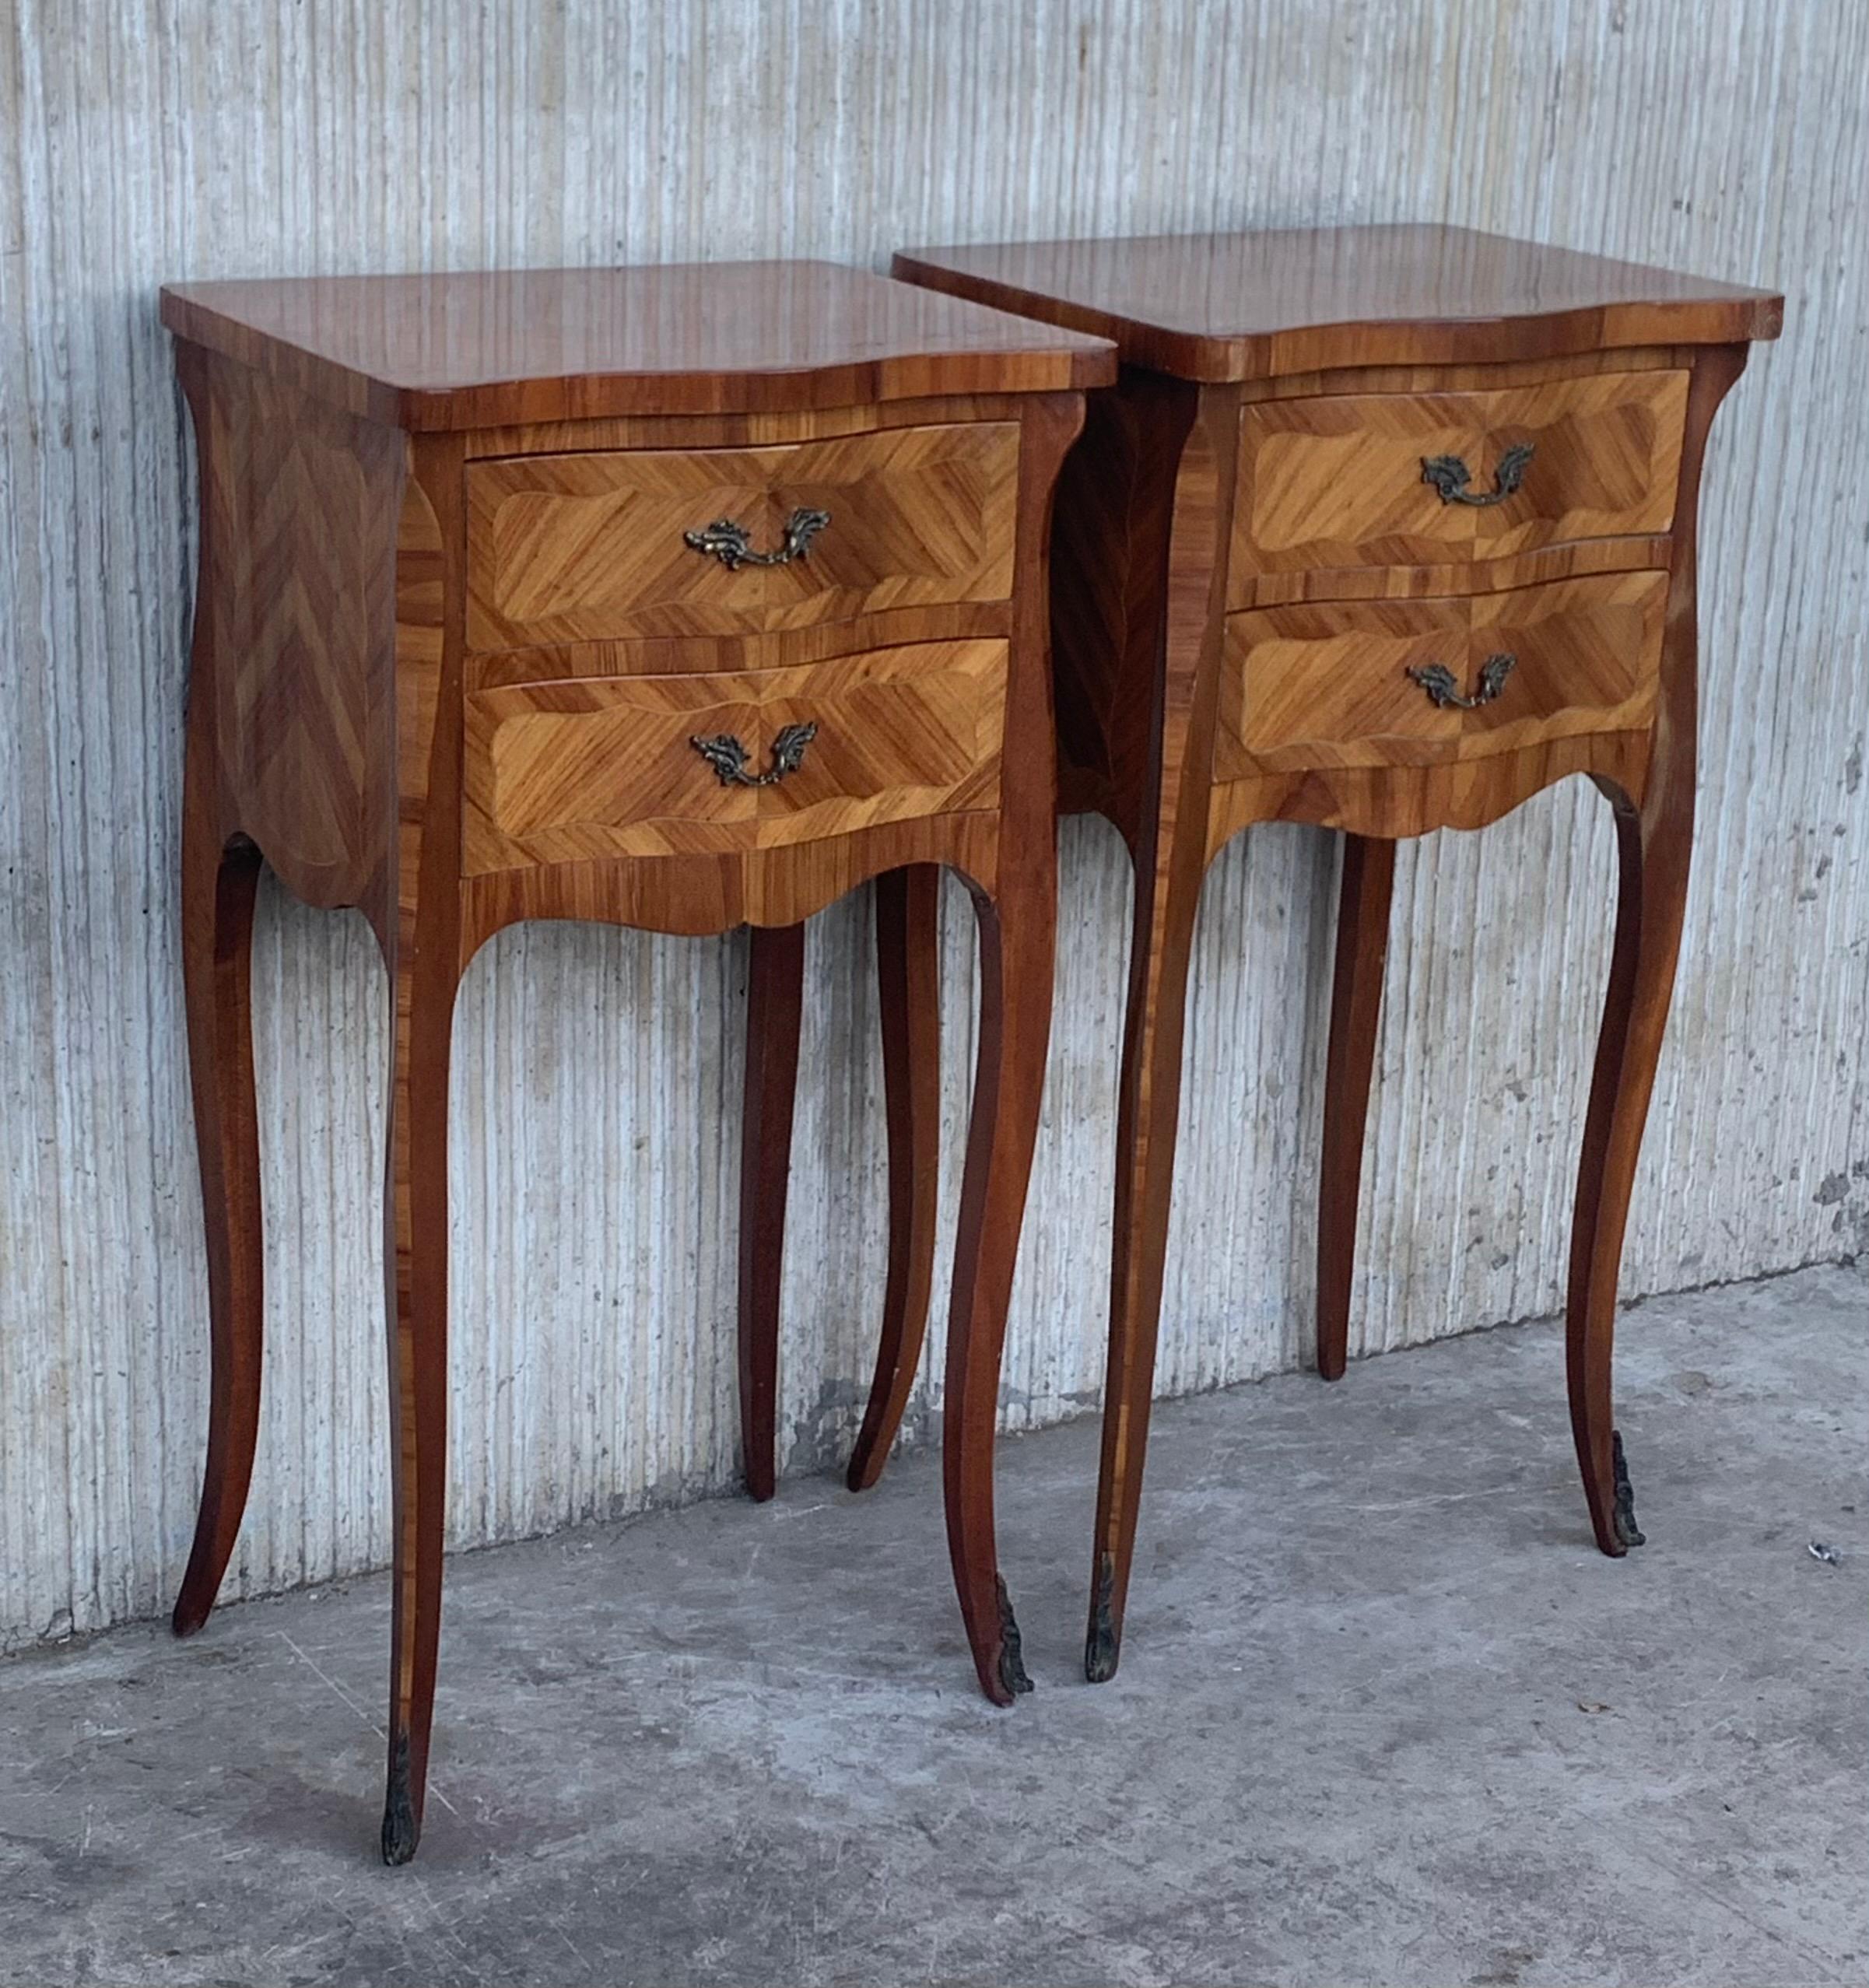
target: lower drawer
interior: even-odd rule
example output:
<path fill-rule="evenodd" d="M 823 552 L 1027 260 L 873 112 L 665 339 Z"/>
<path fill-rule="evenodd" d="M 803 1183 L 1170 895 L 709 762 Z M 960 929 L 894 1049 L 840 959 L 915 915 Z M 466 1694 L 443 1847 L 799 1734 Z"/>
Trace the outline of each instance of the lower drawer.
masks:
<path fill-rule="evenodd" d="M 1579 733 L 1640 731 L 1652 721 L 1669 583 L 1665 573 L 1645 571 L 1592 576 L 1484 595 L 1401 601 L 1308 604 L 1247 611 L 1227 617 L 1213 776 L 1217 781 L 1311 769 L 1435 765 L 1512 751 Z"/>
<path fill-rule="evenodd" d="M 809 842 L 910 818 L 998 808 L 1008 646 L 1003 640 L 978 640 L 896 647 L 804 667 L 752 672 L 556 681 L 475 692 L 466 699 L 463 768 L 464 864 L 469 874 L 607 857 L 749 853 Z"/>

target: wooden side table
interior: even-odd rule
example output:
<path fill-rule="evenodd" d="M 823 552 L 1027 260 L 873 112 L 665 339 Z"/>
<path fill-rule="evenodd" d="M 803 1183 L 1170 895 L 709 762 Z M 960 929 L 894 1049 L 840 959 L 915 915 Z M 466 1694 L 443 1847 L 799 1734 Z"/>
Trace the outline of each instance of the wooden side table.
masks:
<path fill-rule="evenodd" d="M 261 860 L 309 903 L 363 909 L 390 969 L 394 1023 L 384 1247 L 396 1408 L 394 1605 L 384 1858 L 406 1861 L 420 1834 L 436 1670 L 446 1487 L 448 1057 L 453 998 L 466 964 L 488 936 L 523 917 L 589 917 L 671 933 L 777 927 L 756 946 L 748 1148 L 762 1155 L 803 918 L 869 877 L 909 868 L 904 900 L 946 864 L 966 878 L 978 907 L 984 1008 L 951 1315 L 945 1467 L 952 1569 L 982 1688 L 1002 1703 L 1024 1682 L 994 1540 L 991 1455 L 999 1357 L 1043 1078 L 1054 934 L 1054 770 L 1044 584 L 1050 493 L 1089 387 L 1114 377 L 1109 345 L 829 265 L 770 265 L 187 285 L 163 293 L 201 463 L 202 539 L 187 745 L 184 903 L 188 1015 L 209 1244 L 214 1373 L 203 1502 L 174 1623 L 185 1635 L 205 1621 L 233 1548 L 253 1464 L 260 1370 L 261 1234 L 248 983 L 251 914 Z M 752 1205 L 742 1253 L 742 1306 L 776 1305 L 779 1227 Z"/>
<path fill-rule="evenodd" d="M 1487 824 L 1560 777 L 1589 773 L 1615 810 L 1622 876 L 1614 957 L 1583 1144 L 1570 1260 L 1567 1362 L 1573 1431 L 1597 1544 L 1612 1556 L 1641 1541 L 1611 1411 L 1611 1348 L 1618 1257 L 1681 934 L 1695 799 L 1696 497 L 1707 426 L 1755 339 L 1776 335 L 1783 300 L 1762 293 L 1454 229 L 1394 226 L 910 251 L 896 272 L 940 290 L 1116 338 L 1125 366 L 1117 391 L 1096 398 L 1059 489 L 1052 586 L 1061 804 L 1104 812 L 1124 836 L 1136 865 L 1135 931 L 1123 1062 L 1104 1438 L 1085 1666 L 1094 1681 L 1117 1667 L 1146 1442 L 1177 1120 L 1187 961 L 1202 877 L 1219 849 L 1250 822 L 1296 819 L 1346 830 L 1324 1116 L 1318 1261 L 1318 1366 L 1327 1378 L 1342 1373 L 1362 1149 L 1386 941 L 1394 837 Z"/>

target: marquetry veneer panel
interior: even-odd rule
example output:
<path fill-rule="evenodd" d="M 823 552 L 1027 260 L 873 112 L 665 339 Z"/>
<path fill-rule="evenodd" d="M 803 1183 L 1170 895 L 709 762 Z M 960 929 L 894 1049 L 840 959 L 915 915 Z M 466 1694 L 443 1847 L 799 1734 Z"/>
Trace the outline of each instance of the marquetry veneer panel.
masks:
<path fill-rule="evenodd" d="M 201 552 L 188 714 L 180 932 L 205 1229 L 213 1376 L 202 1498 L 174 1625 L 185 1636 L 207 1621 L 234 1552 L 257 1450 L 265 1276 L 249 955 L 262 868 L 315 904 L 359 907 L 391 978 L 384 1218 L 395 1546 L 382 1856 L 405 1864 L 420 1839 L 434 1699 L 447 1499 L 450 1055 L 461 976 L 489 938 L 521 920 L 572 917 L 696 935 L 751 926 L 738 1245 L 739 1407 L 748 1488 L 769 1498 L 777 1475 L 780 1260 L 805 977 L 804 920 L 875 878 L 879 931 L 932 924 L 942 866 L 969 886 L 980 933 L 974 1103 L 949 1290 L 945 1483 L 951 1564 L 979 1685 L 998 1705 L 1029 1685 L 995 1545 L 992 1486 L 1001 1351 L 1040 1107 L 1056 941 L 1054 782 L 1045 601 L 1050 496 L 1089 389 L 1116 379 L 1113 346 L 826 264 L 749 264 L 207 284 L 163 293 L 198 445 Z M 893 1224 L 876 1401 L 906 1400 L 931 1286 L 939 1044 L 932 970 L 883 989 L 885 1070 L 914 1069 L 917 1103 L 889 1111 Z"/>
<path fill-rule="evenodd" d="M 1094 1682 L 1116 1672 L 1137 1530 L 1168 1248 L 1190 973 L 1205 871 L 1229 836 L 1256 822 L 1287 819 L 1345 829 L 1317 1177 L 1317 1366 L 1334 1380 L 1346 1368 L 1366 1113 L 1380 1034 L 1396 838 L 1492 822 L 1552 781 L 1588 774 L 1611 804 L 1620 871 L 1613 962 L 1582 1140 L 1566 1306 L 1566 1373 L 1573 1435 L 1597 1544 L 1612 1557 L 1640 1542 L 1610 1372 L 1618 1264 L 1684 914 L 1695 805 L 1696 507 L 1707 427 L 1755 338 L 1776 335 L 1783 307 L 1777 295 L 1460 229 L 1410 226 L 993 244 L 903 251 L 896 268 L 938 291 L 1116 338 L 1124 365 L 1117 388 L 1092 415 L 1059 489 L 1054 586 L 1054 686 L 1065 802 L 1103 812 L 1134 857 L 1136 917 L 1117 1116 L 1108 1368 L 1084 1667 Z"/>
<path fill-rule="evenodd" d="M 1350 394 L 1250 403 L 1243 410 L 1229 601 L 1243 605 L 1254 573 L 1301 570 L 1451 564 L 1496 559 L 1570 541 L 1665 533 L 1672 520 L 1685 428 L 1688 373 L 1672 370 L 1602 373 L 1489 391 Z M 1525 444 L 1534 450 L 1517 489 L 1487 507 L 1445 500 L 1423 475 L 1424 459 L 1456 456 L 1471 471 L 1471 495 L 1490 494 L 1506 452 Z"/>
<path fill-rule="evenodd" d="M 998 807 L 1008 644 L 980 640 L 877 650 L 805 668 L 686 676 L 570 680 L 481 691 L 467 698 L 464 780 L 464 869 L 469 873 L 603 857 L 748 854 L 825 839 L 889 822 Z M 729 733 L 746 748 L 749 773 L 768 769 L 780 731 L 803 723 L 818 727 L 797 768 L 767 787 L 724 784 L 692 741 Z"/>
<path fill-rule="evenodd" d="M 1581 734 L 1642 730 L 1653 718 L 1667 591 L 1665 573 L 1643 572 L 1561 581 L 1497 594 L 1420 601 L 1287 605 L 1230 615 L 1226 625 L 1214 771 L 1217 780 L 1310 769 L 1433 766 L 1504 753 Z M 1464 695 L 1471 695 L 1487 658 L 1503 654 L 1515 659 L 1497 697 L 1471 710 L 1436 704 L 1408 671 L 1444 664 Z"/>
<path fill-rule="evenodd" d="M 1016 422 L 991 422 L 879 430 L 780 447 L 587 452 L 490 460 L 469 466 L 468 646 L 486 651 L 592 639 L 768 634 L 887 610 L 1009 598 L 1012 584 L 1019 430 Z M 684 535 L 724 519 L 743 525 L 759 552 L 780 545 L 789 517 L 801 509 L 829 514 L 804 555 L 784 565 L 730 566 L 687 543 Z"/>

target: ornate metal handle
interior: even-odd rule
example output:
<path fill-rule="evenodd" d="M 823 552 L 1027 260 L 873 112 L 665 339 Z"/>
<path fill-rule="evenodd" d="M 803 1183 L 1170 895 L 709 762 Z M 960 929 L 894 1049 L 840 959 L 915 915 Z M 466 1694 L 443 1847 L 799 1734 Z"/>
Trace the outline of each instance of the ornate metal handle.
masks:
<path fill-rule="evenodd" d="M 698 553 L 716 557 L 732 572 L 743 566 L 777 567 L 805 556 L 813 538 L 831 523 L 829 513 L 822 510 L 800 507 L 793 510 L 786 521 L 780 547 L 770 552 L 754 552 L 747 528 L 731 519 L 719 519 L 700 529 L 689 530 L 683 534 L 685 545 Z"/>
<path fill-rule="evenodd" d="M 1475 693 L 1467 696 L 1460 692 L 1457 679 L 1445 665 L 1439 663 L 1408 668 L 1404 674 L 1422 687 L 1436 707 L 1472 710 L 1497 699 L 1517 661 L 1515 654 L 1499 652 L 1488 657 L 1481 666 Z"/>
<path fill-rule="evenodd" d="M 1498 504 L 1519 490 L 1526 470 L 1535 453 L 1535 444 L 1526 443 L 1514 445 L 1503 454 L 1496 472 L 1494 489 L 1489 493 L 1472 493 L 1468 488 L 1472 474 L 1462 458 L 1450 455 L 1422 458 L 1422 481 L 1435 486 L 1443 504 L 1452 503 L 1476 507 L 1485 507 Z"/>
<path fill-rule="evenodd" d="M 773 740 L 771 767 L 758 775 L 749 775 L 745 770 L 749 755 L 738 738 L 728 733 L 707 737 L 693 735 L 689 745 L 713 767 L 721 784 L 759 788 L 773 785 L 801 766 L 806 748 L 816 735 L 819 728 L 815 721 L 783 727 Z"/>

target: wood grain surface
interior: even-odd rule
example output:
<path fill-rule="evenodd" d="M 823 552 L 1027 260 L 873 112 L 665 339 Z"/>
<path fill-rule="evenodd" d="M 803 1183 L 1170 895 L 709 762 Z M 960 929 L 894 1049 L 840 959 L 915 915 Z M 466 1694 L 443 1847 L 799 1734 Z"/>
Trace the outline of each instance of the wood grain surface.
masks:
<path fill-rule="evenodd" d="M 0 1064 L 10 1163 L 0 1176 L 0 1650 L 165 1613 L 188 1556 L 209 1409 L 209 1274 L 195 1190 L 179 917 L 183 738 L 196 460 L 156 300 L 162 283 L 362 270 L 445 271 L 813 256 L 874 269 L 901 244 L 1058 239 L 1426 217 L 1783 290 L 1783 342 L 1756 356 L 1715 423 L 1701 509 L 1701 825 L 1673 1019 L 1667 1033 L 1628 1229 L 1623 1298 L 1734 1279 L 1869 1249 L 1869 212 L 1842 163 L 1860 154 L 1869 9 L 1732 1 L 1502 9 L 1493 0 L 1061 0 L 970 10 L 721 0 L 703 9 L 98 2 L 68 16 L 17 9 L 0 34 Z M 662 938 L 603 924 L 527 924 L 479 955 L 456 1022 L 451 1548 L 524 1538 L 742 1489 L 733 1323 L 746 941 Z M 1609 808 L 1566 780 L 1482 835 L 1399 847 L 1349 1331 L 1351 1359 L 1562 1310 L 1576 1133 L 1608 961 L 1616 843 Z M 391 1545 L 377 1176 L 388 1061 L 378 949 L 363 920 L 304 909 L 270 877 L 258 891 L 252 969 L 268 1324 L 254 1485 L 223 1600 L 356 1578 Z M 1338 864 L 1336 838 L 1295 822 L 1233 838 L 1209 872 L 1191 972 L 1186 1092 L 1155 1383 L 1165 1395 L 1210 1390 L 1310 1364 L 1313 1198 Z M 868 894 L 814 920 L 806 994 L 778 1423 L 787 1480 L 841 1469 L 863 1415 L 888 1264 L 889 1176 Z M 1082 816 L 1064 823 L 1054 1049 L 1005 1358 L 1002 1429 L 1025 1432 L 1081 1412 L 1099 1386 L 1131 864 L 1117 833 Z M 943 882 L 943 1180 L 956 1184 L 971 1073 L 972 913 Z M 938 1426 L 953 1197 L 945 1192 L 924 1371 L 910 1394 L 904 1438 L 930 1442 Z M 1583 1537 L 1582 1502 L 1547 1467 L 1513 1521 Z M 1668 1492 L 1626 1403 L 1646 1522 L 1667 1539 Z M 784 414 L 722 416 L 715 446 L 783 439 Z M 1517 1242 L 1465 1248 L 1479 1203 Z M 1162 1505 L 1147 1506 L 1138 1608 Z M 474 432 L 475 448 L 514 452 L 510 429 Z"/>
<path fill-rule="evenodd" d="M 549 683 L 475 693 L 468 702 L 464 793 L 468 820 L 464 858 L 468 872 L 604 857 L 748 853 L 780 849 L 907 819 L 994 809 L 998 801 L 1008 662 L 1005 642 L 973 642 L 876 650 L 798 670 Z M 728 735 L 742 746 L 750 773 L 770 772 L 779 734 L 800 724 L 816 727 L 798 768 L 766 787 L 724 783 L 696 746 L 696 739 Z"/>
<path fill-rule="evenodd" d="M 1395 394 L 1346 394 L 1257 402 L 1244 409 L 1230 574 L 1240 594 L 1264 573 L 1332 567 L 1443 565 L 1497 559 L 1569 541 L 1665 533 L 1671 517 L 1689 375 L 1682 369 L 1594 374 L 1483 392 Z M 1425 461 L 1450 455 L 1468 466 L 1474 494 L 1489 493 L 1501 458 L 1520 447 L 1535 451 L 1512 501 L 1482 507 L 1443 500 L 1423 475 Z"/>
<path fill-rule="evenodd" d="M 982 947 L 980 1054 L 951 1291 L 945 1488 L 950 1561 L 977 1678 L 996 1703 L 1030 1688 L 996 1548 L 992 1472 L 1002 1346 L 1041 1093 L 1054 976 L 1055 790 L 1047 651 L 1047 538 L 1057 469 L 1082 420 L 1080 394 L 1039 392 L 973 424 L 832 422 L 828 436 L 731 449 L 708 423 L 660 450 L 568 449 L 492 458 L 444 423 L 402 430 L 343 407 L 328 373 L 282 362 L 258 296 L 253 322 L 217 330 L 240 358 L 183 338 L 177 362 L 200 437 L 203 521 L 185 797 L 184 973 L 209 1264 L 213 1379 L 204 1486 L 174 1627 L 188 1635 L 207 1619 L 234 1545 L 254 1469 L 261 1366 L 263 1228 L 250 998 L 253 908 L 262 861 L 314 902 L 363 910 L 391 980 L 383 1260 L 393 1421 L 393 1597 L 382 1857 L 406 1864 L 422 1838 L 437 1676 L 449 1426 L 449 1105 L 454 999 L 474 952 L 503 924 L 530 917 L 594 917 L 697 933 L 755 924 L 742 1162 L 739 1346 L 744 1469 L 755 1497 L 772 1494 L 786 1189 L 802 1016 L 803 917 L 879 871 L 898 873 L 897 926 L 931 935 L 934 865 L 956 868 L 975 898 Z M 894 1114 L 903 1246 L 885 1302 L 878 1414 L 899 1416 L 926 1317 L 933 1230 L 925 1074 L 908 1082 L 908 1059 L 938 1054 L 927 972 L 918 967 L 891 988 L 889 1057 L 906 1099 Z M 521 646 L 520 679 L 468 686 L 472 650 Z M 1001 633 L 935 640 L 958 605 L 998 607 Z M 352 292 L 361 321 L 403 307 L 392 282 Z M 856 285 L 846 343 L 870 337 L 872 281 Z M 635 668 L 605 670 L 592 650 L 651 643 Z M 717 667 L 661 675 L 640 665 L 703 655 Z M 580 649 L 583 670 L 554 675 L 555 641 Z M 737 296 L 731 273 L 694 293 L 721 307 Z M 975 380 L 1003 403 L 1019 366 Z M 883 626 L 914 640 L 850 647 Z M 539 408 L 522 397 L 501 419 L 533 419 Z M 445 345 L 449 294 L 430 298 Z"/>
<path fill-rule="evenodd" d="M 1327 1376 L 1343 1372 L 1361 1141 L 1379 1015 L 1393 852 L 1371 860 L 1364 840 L 1485 825 L 1569 773 L 1589 772 L 1615 802 L 1622 878 L 1618 940 L 1580 1177 L 1569 1307 L 1572 1425 L 1597 1544 L 1614 1555 L 1636 1538 L 1609 1401 L 1615 1270 L 1679 940 L 1692 816 L 1695 518 L 1701 455 L 1713 412 L 1744 363 L 1745 338 L 1776 335 L 1780 299 L 1460 231 L 1409 227 L 910 251 L 895 266 L 917 281 L 1118 338 L 1126 366 L 1064 486 L 1058 587 L 1087 583 L 1058 609 L 1060 740 L 1081 773 L 1062 786 L 1068 802 L 1100 808 L 1123 831 L 1137 868 L 1136 916 L 1117 1131 L 1110 1355 L 1085 1664 L 1093 1681 L 1117 1669 L 1135 1536 L 1165 1267 L 1189 961 L 1205 867 L 1231 836 L 1257 820 L 1306 819 L 1354 832 L 1343 882 L 1321 1166 L 1318 1363 Z M 1334 598 L 1339 570 L 1365 576 Z"/>
<path fill-rule="evenodd" d="M 1106 345 L 1022 318 L 953 303 L 858 270 L 826 262 L 787 261 L 379 276 L 322 276 L 172 285 L 163 291 L 163 322 L 179 337 L 257 369 L 346 413 L 414 430 L 485 429 L 509 423 L 861 405 L 925 394 L 1040 391 L 1101 385 L 1113 370 Z"/>
<path fill-rule="evenodd" d="M 594 639 L 773 633 L 899 608 L 1007 599 L 1012 584 L 1011 509 L 1017 481 L 1019 430 L 1015 421 L 891 429 L 766 450 L 604 451 L 480 462 L 470 472 L 470 646 L 489 650 Z M 689 544 L 686 535 L 719 519 L 744 526 L 756 552 L 781 545 L 789 517 L 802 507 L 827 517 L 803 556 L 784 566 L 731 566 Z"/>
<path fill-rule="evenodd" d="M 1718 344 L 1777 335 L 1783 300 L 1773 293 L 1471 230 L 1429 223 L 903 249 L 895 258 L 896 273 L 939 290 L 1114 338 L 1124 361 L 1194 381 L 1248 380 L 1324 369 L 1522 359 L 1664 342 Z"/>
<path fill-rule="evenodd" d="M 1227 616 L 1212 770 L 1216 782 L 1273 773 L 1356 766 L 1429 766 L 1509 753 L 1569 735 L 1643 730 L 1651 722 L 1668 589 L 1666 573 L 1637 573 L 1557 581 L 1510 592 L 1429 600 L 1268 608 Z M 1443 667 L 1470 696 L 1489 657 L 1512 659 L 1499 695 L 1471 710 L 1436 703 L 1410 672 Z"/>

